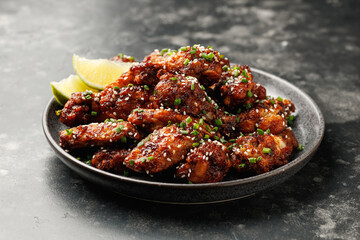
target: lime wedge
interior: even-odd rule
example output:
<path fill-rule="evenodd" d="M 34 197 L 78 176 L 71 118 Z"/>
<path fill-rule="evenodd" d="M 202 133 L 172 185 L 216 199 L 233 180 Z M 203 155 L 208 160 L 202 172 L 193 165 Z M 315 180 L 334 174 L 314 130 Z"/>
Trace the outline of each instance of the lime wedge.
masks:
<path fill-rule="evenodd" d="M 100 90 L 104 89 L 105 86 L 114 81 L 118 79 L 124 72 L 128 71 L 132 63 L 116 61 L 113 61 L 105 59 L 88 59 L 78 56 L 74 54 L 73 57 L 73 66 L 76 73 L 83 82 L 90 87 Z"/>
<path fill-rule="evenodd" d="M 77 75 L 70 75 L 69 77 L 64 79 L 59 82 L 54 82 L 54 81 L 50 83 L 52 90 L 54 96 L 58 103 L 62 104 L 60 105 L 65 105 L 65 104 L 69 99 L 70 98 L 72 93 L 77 92 L 83 92 L 87 90 L 90 90 L 94 92 L 98 91 L 92 88 L 91 88 L 85 84 L 84 83 Z"/>

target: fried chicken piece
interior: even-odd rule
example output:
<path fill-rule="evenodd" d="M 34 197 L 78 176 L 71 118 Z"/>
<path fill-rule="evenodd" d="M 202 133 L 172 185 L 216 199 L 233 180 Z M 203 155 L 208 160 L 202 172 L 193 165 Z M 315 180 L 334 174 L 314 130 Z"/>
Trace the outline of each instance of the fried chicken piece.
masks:
<path fill-rule="evenodd" d="M 99 102 L 99 94 L 91 91 L 87 91 L 85 92 L 81 92 L 73 93 L 71 97 L 62 109 L 60 117 L 60 121 L 66 125 L 71 127 L 76 126 L 82 124 L 86 124 L 91 122 L 95 122 L 102 121 L 106 119 L 106 117 L 102 115 L 100 108 Z"/>
<path fill-rule="evenodd" d="M 137 109 L 131 113 L 128 118 L 128 121 L 134 125 L 144 130 L 149 133 L 164 127 L 170 124 L 179 123 L 185 120 L 189 116 L 180 114 L 172 109 Z"/>
<path fill-rule="evenodd" d="M 131 151 L 130 149 L 102 149 L 95 153 L 91 161 L 92 166 L 93 166 L 101 170 L 102 170 L 115 173 L 123 173 L 126 169 L 123 163 L 125 158 L 128 156 Z"/>
<path fill-rule="evenodd" d="M 293 132 L 290 128 L 286 128 L 283 132 L 277 135 L 269 134 L 266 133 L 262 135 L 257 133 L 253 135 L 244 136 L 240 136 L 232 146 L 232 152 L 231 156 L 233 168 L 240 172 L 250 171 L 259 174 L 267 172 L 279 167 L 288 163 L 289 158 L 293 151 L 299 145 Z"/>
<path fill-rule="evenodd" d="M 123 119 L 127 119 L 128 115 L 136 108 L 147 107 L 148 105 L 149 98 L 151 94 L 148 88 L 144 86 L 134 86 L 130 84 L 126 87 L 118 88 L 114 87 L 106 89 L 106 92 L 101 92 L 100 106 L 102 115 L 108 116 L 106 118 Z"/>
<path fill-rule="evenodd" d="M 173 125 L 155 131 L 139 143 L 124 160 L 125 166 L 137 172 L 156 173 L 167 169 L 183 160 L 195 141 L 195 138 L 188 134 L 183 134 L 179 128 Z"/>
<path fill-rule="evenodd" d="M 89 147 L 98 146 L 96 147 L 113 146 L 122 146 L 127 145 L 128 141 L 138 140 L 142 139 L 140 133 L 136 130 L 134 126 L 128 122 L 121 122 L 94 123 L 87 125 L 82 125 L 61 131 L 59 132 L 60 138 L 60 146 L 66 149 L 72 149 Z"/>
<path fill-rule="evenodd" d="M 176 177 L 181 178 L 185 178 L 189 181 L 196 183 L 205 183 L 220 182 L 229 170 L 231 166 L 231 162 L 228 155 L 229 151 L 224 145 L 217 141 L 211 141 L 209 140 L 193 150 L 191 150 L 186 159 L 186 163 L 181 164 L 178 169 L 176 173 Z"/>
<path fill-rule="evenodd" d="M 167 73 L 162 75 L 160 79 L 161 80 L 155 87 L 156 96 L 155 94 L 152 99 L 155 108 L 165 107 L 169 107 L 178 110 L 185 115 L 189 115 L 195 117 L 200 118 L 203 116 L 208 120 L 215 119 L 219 113 L 217 104 L 208 96 L 206 92 L 199 83 L 196 78 L 192 77 L 186 77 L 183 75 L 175 75 Z"/>
<path fill-rule="evenodd" d="M 180 48 L 179 51 L 175 52 L 165 59 L 165 67 L 164 69 L 168 72 L 176 73 L 180 72 L 185 74 L 187 76 L 192 76 L 198 79 L 201 84 L 205 86 L 210 86 L 219 81 L 222 73 L 222 67 L 225 65 L 229 65 L 229 61 L 221 55 L 216 51 L 211 48 L 198 45 L 194 45 L 193 47 L 188 46 Z"/>
<path fill-rule="evenodd" d="M 286 99 L 279 100 L 277 99 L 267 99 L 257 102 L 250 110 L 246 110 L 241 113 L 237 115 L 224 115 L 221 119 L 223 124 L 220 128 L 220 132 L 225 136 L 233 138 L 238 136 L 239 132 L 246 133 L 250 133 L 256 131 L 257 129 L 261 129 L 265 131 L 269 129 L 271 133 L 275 134 L 279 134 L 286 128 L 287 124 L 287 119 L 295 110 L 295 106 L 290 100 Z"/>
<path fill-rule="evenodd" d="M 220 93 L 224 104 L 228 109 L 232 111 L 236 111 L 242 107 L 250 108 L 256 100 L 261 100 L 266 98 L 266 89 L 257 83 L 253 82 L 253 77 L 249 66 L 245 65 L 235 65 L 230 69 L 222 74 L 221 82 L 224 84 L 220 88 Z"/>

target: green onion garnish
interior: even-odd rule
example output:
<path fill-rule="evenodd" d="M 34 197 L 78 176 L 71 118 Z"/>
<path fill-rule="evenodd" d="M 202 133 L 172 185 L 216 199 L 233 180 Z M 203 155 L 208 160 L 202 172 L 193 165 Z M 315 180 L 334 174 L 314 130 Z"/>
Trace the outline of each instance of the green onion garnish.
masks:
<path fill-rule="evenodd" d="M 267 154 L 271 152 L 271 149 L 269 148 L 263 148 L 263 153 L 266 153 Z"/>

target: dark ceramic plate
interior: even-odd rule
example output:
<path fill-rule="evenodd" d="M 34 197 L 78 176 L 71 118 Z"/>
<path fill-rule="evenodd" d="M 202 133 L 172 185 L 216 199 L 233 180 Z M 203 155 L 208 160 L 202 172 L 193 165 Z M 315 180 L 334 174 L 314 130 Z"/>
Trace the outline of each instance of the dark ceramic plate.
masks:
<path fill-rule="evenodd" d="M 253 69 L 254 79 L 263 85 L 267 90 L 267 94 L 275 97 L 279 96 L 287 98 L 293 101 L 296 106 L 296 120 L 292 126 L 299 143 L 304 145 L 304 151 L 297 151 L 292 155 L 291 162 L 279 168 L 264 174 L 238 179 L 230 177 L 219 183 L 197 184 L 186 184 L 176 183 L 164 178 L 151 178 L 147 176 L 138 175 L 134 175 L 127 177 L 106 172 L 90 166 L 66 152 L 58 145 L 59 139 L 59 131 L 67 128 L 59 122 L 59 118 L 55 115 L 55 111 L 61 108 L 53 98 L 48 104 L 43 115 L 43 129 L 47 139 L 57 155 L 63 163 L 87 180 L 123 195 L 152 201 L 183 204 L 190 204 L 209 203 L 233 200 L 245 197 L 270 188 L 282 182 L 300 170 L 311 158 L 321 143 L 324 133 L 324 119 L 318 107 L 310 97 L 295 86 L 280 78 L 259 70 Z"/>

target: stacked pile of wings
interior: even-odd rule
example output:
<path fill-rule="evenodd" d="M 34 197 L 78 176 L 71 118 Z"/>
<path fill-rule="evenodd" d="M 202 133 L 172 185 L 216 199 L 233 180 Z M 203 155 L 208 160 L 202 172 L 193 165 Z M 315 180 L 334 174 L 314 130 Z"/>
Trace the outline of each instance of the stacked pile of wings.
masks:
<path fill-rule="evenodd" d="M 60 146 L 68 150 L 83 148 L 98 149 L 90 161 L 94 167 L 119 174 L 130 170 L 151 175 L 164 171 L 174 171 L 174 176 L 180 181 L 190 181 L 194 183 L 220 182 L 230 170 L 239 172 L 239 177 L 242 173 L 257 174 L 264 173 L 287 163 L 291 154 L 298 144 L 295 136 L 288 124 L 293 119 L 294 105 L 290 100 L 266 96 L 266 89 L 258 83 L 254 82 L 250 68 L 245 65 L 230 65 L 228 59 L 210 47 L 195 45 L 173 50 L 167 49 L 157 50 L 145 57 L 142 62 L 136 63 L 116 81 L 110 84 L 100 93 L 86 92 L 74 93 L 61 111 L 60 121 L 71 128 L 60 132 Z M 113 61 L 122 61 L 118 57 Z"/>

